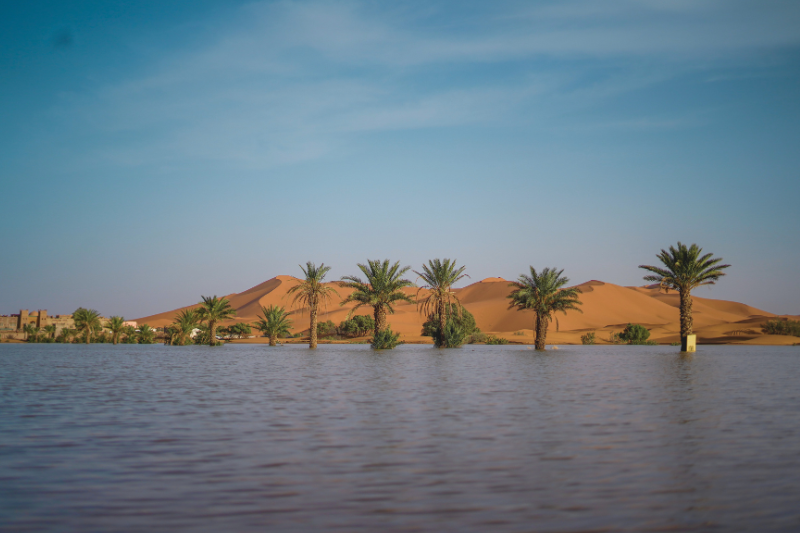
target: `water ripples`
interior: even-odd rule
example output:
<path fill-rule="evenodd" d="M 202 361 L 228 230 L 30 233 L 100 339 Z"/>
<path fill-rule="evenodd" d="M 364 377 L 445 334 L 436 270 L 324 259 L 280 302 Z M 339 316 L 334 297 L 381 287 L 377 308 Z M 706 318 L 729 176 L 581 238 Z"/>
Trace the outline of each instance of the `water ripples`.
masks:
<path fill-rule="evenodd" d="M 19 531 L 255 530 L 510 531 L 779 531 L 800 529 L 800 453 L 799 350 L 789 347 L 707 347 L 691 358 L 664 347 L 569 347 L 542 355 L 518 346 L 472 346 L 442 352 L 427 346 L 403 346 L 391 352 L 373 352 L 366 346 L 322 346 L 314 353 L 303 347 L 230 346 L 222 347 L 3 345 L 0 356 L 0 529 Z"/>

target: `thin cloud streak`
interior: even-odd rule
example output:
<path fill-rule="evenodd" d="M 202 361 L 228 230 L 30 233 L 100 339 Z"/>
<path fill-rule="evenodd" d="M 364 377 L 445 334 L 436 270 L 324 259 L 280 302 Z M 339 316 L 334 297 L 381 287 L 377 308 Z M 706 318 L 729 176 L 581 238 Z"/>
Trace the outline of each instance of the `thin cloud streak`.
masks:
<path fill-rule="evenodd" d="M 798 45 L 800 34 L 789 31 L 800 18 L 800 9 L 784 2 L 766 2 L 757 10 L 742 2 L 729 2 L 724 10 L 715 2 L 634 2 L 620 0 L 601 4 L 583 1 L 545 4 L 523 10 L 510 3 L 482 14 L 484 21 L 446 32 L 411 28 L 412 14 L 392 19 L 388 15 L 370 12 L 360 3 L 254 3 L 243 8 L 235 24 L 220 31 L 215 41 L 204 48 L 177 50 L 142 75 L 100 88 L 90 97 L 68 103 L 59 111 L 92 130 L 114 137 L 139 133 L 147 139 L 89 154 L 80 164 L 99 160 L 114 164 L 161 164 L 186 157 L 222 161 L 245 168 L 268 168 L 323 157 L 348 143 L 348 136 L 371 132 L 514 123 L 521 108 L 534 109 L 532 116 L 555 116 L 686 74 L 739 60 L 764 48 Z M 484 73 L 492 64 L 515 64 L 513 76 L 495 80 Z M 637 117 L 639 127 L 663 127 L 663 118 Z M 576 63 L 550 67 L 549 58 L 566 56 Z M 586 60 L 603 75 L 586 80 Z M 691 126 L 692 118 L 671 122 Z"/>

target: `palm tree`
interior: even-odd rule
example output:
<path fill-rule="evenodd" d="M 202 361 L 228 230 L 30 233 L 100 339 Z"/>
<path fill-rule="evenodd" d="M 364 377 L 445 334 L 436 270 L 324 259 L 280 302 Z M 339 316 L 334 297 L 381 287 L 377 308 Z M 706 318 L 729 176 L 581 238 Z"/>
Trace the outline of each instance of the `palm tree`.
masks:
<path fill-rule="evenodd" d="M 209 346 L 216 346 L 216 329 L 219 322 L 234 317 L 237 312 L 230 305 L 229 300 L 224 297 L 220 299 L 215 295 L 211 297 L 200 296 L 204 301 L 200 302 L 201 307 L 197 311 L 199 320 L 207 322 L 209 330 Z"/>
<path fill-rule="evenodd" d="M 707 285 L 714 285 L 718 279 L 726 274 L 722 271 L 732 265 L 719 265 L 723 258 L 713 258 L 711 253 L 706 254 L 701 257 L 702 249 L 695 244 L 688 247 L 678 241 L 677 249 L 670 245 L 669 252 L 663 250 L 656 256 L 666 268 L 644 265 L 638 267 L 654 273 L 643 277 L 644 280 L 658 283 L 660 288 L 666 291 L 673 290 L 678 291 L 680 296 L 680 334 L 684 343 L 687 336 L 693 334 L 693 323 L 691 290 L 697 287 Z"/>
<path fill-rule="evenodd" d="M 253 326 L 265 335 L 269 337 L 269 346 L 277 346 L 277 336 L 288 334 L 291 326 L 291 322 L 284 307 L 272 305 L 268 307 L 261 306 L 263 316 L 257 315 L 260 320 Z"/>
<path fill-rule="evenodd" d="M 375 334 L 381 331 L 386 327 L 387 313 L 394 314 L 393 303 L 400 301 L 404 301 L 408 303 L 416 303 L 411 297 L 402 292 L 403 288 L 413 286 L 413 282 L 406 279 L 399 279 L 411 268 L 407 266 L 400 268 L 399 261 L 390 266 L 390 261 L 387 259 L 382 262 L 378 260 L 368 260 L 367 265 L 356 264 L 366 277 L 365 282 L 355 276 L 346 276 L 342 278 L 342 287 L 355 289 L 340 305 L 344 305 L 350 302 L 356 302 L 355 306 L 347 315 L 348 320 L 358 308 L 364 305 L 372 306 L 375 323 Z"/>
<path fill-rule="evenodd" d="M 180 312 L 175 318 L 170 329 L 172 330 L 172 335 L 170 335 L 170 343 L 175 344 L 176 339 L 178 344 L 182 345 L 186 344 L 188 337 L 199 322 L 198 311 L 193 309 L 188 309 Z"/>
<path fill-rule="evenodd" d="M 124 339 L 124 343 L 131 344 L 135 343 L 136 331 L 135 327 L 131 325 L 128 325 L 123 328 L 122 333 L 125 337 Z"/>
<path fill-rule="evenodd" d="M 138 338 L 139 344 L 153 344 L 155 336 L 155 330 L 147 324 L 140 324 L 139 327 L 139 333 Z"/>
<path fill-rule="evenodd" d="M 72 314 L 77 332 L 85 332 L 86 345 L 90 343 L 91 337 L 95 333 L 102 328 L 100 320 L 100 315 L 98 311 L 91 309 L 86 309 L 81 307 Z"/>
<path fill-rule="evenodd" d="M 310 341 L 309 348 L 314 350 L 317 346 L 317 315 L 319 304 L 326 304 L 332 298 L 332 294 L 338 295 L 337 291 L 331 287 L 326 287 L 323 283 L 324 278 L 331 268 L 323 263 L 317 268 L 314 263 L 309 261 L 306 265 L 306 268 L 300 267 L 306 278 L 288 290 L 286 294 L 294 294 L 293 305 L 298 302 L 304 307 L 308 307 L 310 312 Z"/>
<path fill-rule="evenodd" d="M 427 265 L 423 265 L 422 272 L 414 271 L 426 283 L 417 292 L 418 297 L 420 291 L 426 289 L 430 291 L 425 299 L 417 302 L 420 312 L 426 315 L 438 314 L 439 320 L 439 332 L 444 332 L 448 315 L 454 303 L 459 313 L 462 306 L 452 289 L 454 284 L 468 275 L 464 274 L 465 266 L 456 269 L 456 260 L 445 259 L 442 261 L 438 259 L 429 260 Z"/>
<path fill-rule="evenodd" d="M 32 324 L 25 324 L 23 327 L 23 331 L 25 335 L 25 339 L 30 342 L 36 342 L 36 337 L 38 333 L 39 328 Z"/>
<path fill-rule="evenodd" d="M 124 329 L 125 325 L 124 323 L 125 321 L 123 317 L 119 316 L 111 316 L 107 325 L 107 329 L 112 333 L 112 342 L 115 346 L 119 342 L 119 338 Z"/>
<path fill-rule="evenodd" d="M 517 282 L 513 282 L 509 285 L 515 288 L 508 297 L 511 301 L 508 308 L 515 307 L 520 310 L 529 309 L 535 312 L 535 350 L 544 350 L 546 345 L 546 336 L 549 323 L 555 312 L 561 312 L 565 314 L 568 310 L 583 311 L 577 306 L 583 304 L 578 299 L 578 294 L 582 293 L 577 287 L 561 288 L 569 282 L 568 278 L 562 276 L 563 270 L 545 268 L 539 273 L 531 265 L 530 270 L 530 276 L 524 274 L 519 277 Z"/>
<path fill-rule="evenodd" d="M 68 328 L 63 328 L 59 334 L 60 342 L 66 343 L 70 343 L 72 338 L 76 333 L 74 329 Z"/>
<path fill-rule="evenodd" d="M 52 324 L 48 325 L 43 328 L 45 332 L 49 335 L 51 339 L 55 339 L 55 338 L 57 327 L 55 324 Z"/>

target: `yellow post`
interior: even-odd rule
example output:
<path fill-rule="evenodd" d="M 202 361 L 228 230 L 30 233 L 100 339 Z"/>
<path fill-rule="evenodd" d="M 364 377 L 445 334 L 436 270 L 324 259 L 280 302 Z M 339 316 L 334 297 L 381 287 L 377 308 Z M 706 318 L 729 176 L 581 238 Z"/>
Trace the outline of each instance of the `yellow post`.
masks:
<path fill-rule="evenodd" d="M 696 352 L 696 335 L 692 334 L 681 338 L 681 351 L 688 353 L 692 352 Z"/>

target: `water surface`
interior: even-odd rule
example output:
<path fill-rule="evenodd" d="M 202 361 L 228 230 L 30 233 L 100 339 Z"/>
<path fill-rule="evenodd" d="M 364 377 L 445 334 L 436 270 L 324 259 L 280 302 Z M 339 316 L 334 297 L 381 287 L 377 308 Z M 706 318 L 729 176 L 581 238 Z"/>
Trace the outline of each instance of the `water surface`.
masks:
<path fill-rule="evenodd" d="M 376 353 L 367 346 L 323 345 L 314 353 L 302 346 L 226 346 L 222 348 L 108 345 L 1 345 L 0 350 L 0 529 L 19 531 L 263 531 L 356 530 L 413 531 L 800 531 L 800 400 L 800 347 L 702 346 L 696 355 L 682 358 L 673 347 L 567 347 L 541 355 L 523 346 L 469 346 L 451 351 L 411 345 Z"/>

